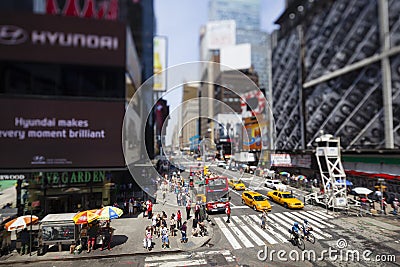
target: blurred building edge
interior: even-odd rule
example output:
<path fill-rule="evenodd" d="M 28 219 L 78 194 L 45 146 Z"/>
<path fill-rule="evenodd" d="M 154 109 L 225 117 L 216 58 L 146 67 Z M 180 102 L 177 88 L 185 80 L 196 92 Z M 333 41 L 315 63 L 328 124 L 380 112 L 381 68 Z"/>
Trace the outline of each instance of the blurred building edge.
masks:
<path fill-rule="evenodd" d="M 327 1 L 304 0 L 300 1 L 287 1 L 285 10 L 275 22 L 281 27 L 272 36 L 273 53 L 272 66 L 273 111 L 276 125 L 276 147 L 282 154 L 304 154 L 306 150 L 310 156 L 315 139 L 323 132 L 340 138 L 342 149 L 343 166 L 354 184 L 356 178 L 358 186 L 368 186 L 377 182 L 375 174 L 391 174 L 397 177 L 400 172 L 400 119 L 397 115 L 400 111 L 400 22 L 399 18 L 400 2 L 389 0 L 331 0 Z M 285 169 L 281 166 L 279 170 L 304 174 L 300 167 L 293 167 Z M 370 173 L 370 180 L 353 174 L 357 173 Z M 399 194 L 398 186 L 393 186 L 391 190 Z"/>
<path fill-rule="evenodd" d="M 72 212 L 81 209 L 97 208 L 103 205 L 111 205 L 116 202 L 121 206 L 126 199 L 133 197 L 144 199 L 149 197 L 132 177 L 126 166 L 121 147 L 122 123 L 126 106 L 142 82 L 151 77 L 153 73 L 153 50 L 154 20 L 153 1 L 111 0 L 5 0 L 0 2 L 1 19 L 0 25 L 10 25 L 7 20 L 16 25 L 26 25 L 26 33 L 37 29 L 37 47 L 34 42 L 22 44 L 31 46 L 16 53 L 8 53 L 17 47 L 6 44 L 9 40 L 7 29 L 3 31 L 0 56 L 0 101 L 7 103 L 27 103 L 22 114 L 37 114 L 32 116 L 67 118 L 76 118 L 76 109 L 80 110 L 81 117 L 90 117 L 89 123 L 95 127 L 102 123 L 108 130 L 103 141 L 90 145 L 90 141 L 65 143 L 44 138 L 36 141 L 43 148 L 40 152 L 28 151 L 33 147 L 25 140 L 15 144 L 3 138 L 0 142 L 11 143 L 8 147 L 2 147 L 4 151 L 10 152 L 0 166 L 0 174 L 15 173 L 24 173 L 25 181 L 24 186 L 19 186 L 17 202 L 20 214 L 26 210 L 27 203 L 38 203 L 34 212 L 44 215 L 50 213 Z M 137 141 L 125 142 L 138 156 L 147 152 L 150 157 L 154 157 L 154 144 L 153 123 L 150 119 L 146 124 L 146 135 L 141 137 L 141 130 L 129 138 Z M 140 103 L 131 103 L 138 116 L 150 114 L 153 93 L 151 88 L 142 93 Z M 14 126 L 14 112 L 5 108 L 11 118 L 1 121 L 0 129 L 8 129 Z M 31 153 L 56 154 L 57 157 L 65 157 L 65 162 L 48 161 L 48 156 L 35 156 L 31 163 Z M 59 34 L 55 45 L 40 28 L 41 27 L 53 34 Z M 91 157 L 82 158 L 79 154 L 88 155 L 86 151 L 92 151 Z M 88 136 L 90 132 L 79 132 L 79 136 Z M 140 146 L 140 140 L 145 140 L 146 147 Z M 25 157 L 25 161 L 16 159 Z M 132 128 L 123 129 L 129 132 Z M 6 121 L 12 122 L 9 126 Z"/>

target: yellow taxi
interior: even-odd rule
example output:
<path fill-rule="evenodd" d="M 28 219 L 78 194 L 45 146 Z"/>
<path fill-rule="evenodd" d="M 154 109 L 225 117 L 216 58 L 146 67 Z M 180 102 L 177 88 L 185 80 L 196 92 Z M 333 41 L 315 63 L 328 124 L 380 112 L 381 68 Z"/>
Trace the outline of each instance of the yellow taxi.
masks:
<path fill-rule="evenodd" d="M 276 202 L 282 205 L 286 208 L 300 209 L 305 207 L 304 206 L 303 202 L 295 198 L 290 192 L 275 190 L 267 192 L 267 196 L 275 202 Z"/>
<path fill-rule="evenodd" d="M 271 210 L 271 206 L 269 202 L 266 197 L 261 194 L 257 192 L 251 191 L 244 191 L 242 194 L 242 203 L 247 205 L 251 207 L 256 211 L 260 211 L 264 210 L 269 211 Z"/>
<path fill-rule="evenodd" d="M 228 182 L 229 186 L 233 188 L 231 189 L 238 190 L 245 190 L 246 188 L 245 184 L 239 179 L 240 180 L 234 179 L 229 179 Z"/>

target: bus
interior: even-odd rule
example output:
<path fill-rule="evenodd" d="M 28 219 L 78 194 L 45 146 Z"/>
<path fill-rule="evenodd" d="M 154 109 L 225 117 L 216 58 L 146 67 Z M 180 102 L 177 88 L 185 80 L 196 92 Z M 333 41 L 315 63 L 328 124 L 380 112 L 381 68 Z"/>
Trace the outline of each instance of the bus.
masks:
<path fill-rule="evenodd" d="M 225 212 L 225 208 L 229 201 L 229 194 L 228 177 L 217 176 L 215 177 L 205 178 L 205 193 L 206 211 L 209 212 L 221 212 L 221 211 Z"/>

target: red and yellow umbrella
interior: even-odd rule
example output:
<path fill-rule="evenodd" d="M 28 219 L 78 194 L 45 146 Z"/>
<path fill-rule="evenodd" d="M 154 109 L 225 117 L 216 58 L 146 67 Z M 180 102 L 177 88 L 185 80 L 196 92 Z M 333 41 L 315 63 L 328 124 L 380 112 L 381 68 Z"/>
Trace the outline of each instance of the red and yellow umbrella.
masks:
<path fill-rule="evenodd" d="M 34 216 L 29 215 L 25 215 L 16 218 L 10 221 L 5 224 L 5 228 L 9 231 L 24 229 L 25 228 L 31 224 L 35 224 L 39 219 L 38 217 L 33 215 Z"/>
<path fill-rule="evenodd" d="M 95 220 L 100 216 L 94 212 L 96 211 L 94 210 L 85 210 L 87 211 L 78 212 L 73 218 L 74 223 L 77 224 L 86 224 L 91 222 Z"/>

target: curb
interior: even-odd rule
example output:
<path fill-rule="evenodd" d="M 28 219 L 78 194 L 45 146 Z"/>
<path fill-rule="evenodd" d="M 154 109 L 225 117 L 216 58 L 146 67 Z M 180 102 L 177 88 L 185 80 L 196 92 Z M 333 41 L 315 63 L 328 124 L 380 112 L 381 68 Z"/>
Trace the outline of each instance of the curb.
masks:
<path fill-rule="evenodd" d="M 154 254 L 159 254 L 183 252 L 184 250 L 179 249 L 175 249 L 173 250 L 157 251 L 153 252 L 145 251 L 141 252 L 125 253 L 113 254 L 101 255 L 85 256 L 75 257 L 71 256 L 56 258 L 37 258 L 38 256 L 36 258 L 23 260 L 14 260 L 6 261 L 8 260 L 0 261 L 0 265 L 7 265 L 9 266 L 13 264 L 20 264 L 38 262 L 59 261 L 83 260 L 91 259 L 112 258 L 120 257 L 133 256 L 137 256 L 148 255 L 149 253 Z"/>

